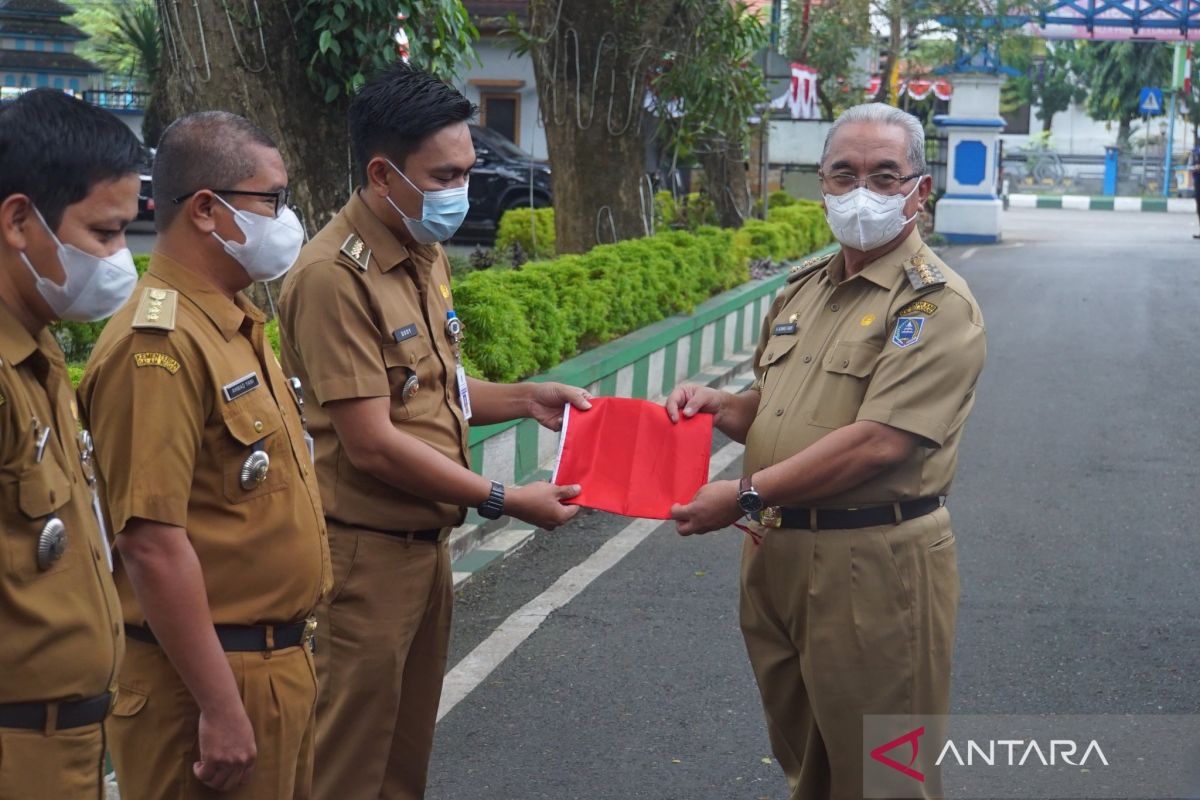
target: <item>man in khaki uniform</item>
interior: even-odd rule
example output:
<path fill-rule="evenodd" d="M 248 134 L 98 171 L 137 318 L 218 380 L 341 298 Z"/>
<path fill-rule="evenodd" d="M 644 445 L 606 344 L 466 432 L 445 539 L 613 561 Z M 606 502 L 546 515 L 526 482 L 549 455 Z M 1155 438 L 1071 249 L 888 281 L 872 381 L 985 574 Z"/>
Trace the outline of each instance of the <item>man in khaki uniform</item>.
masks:
<path fill-rule="evenodd" d="M 129 130 L 111 115 L 57 90 L 29 91 L 0 112 L 0 633 L 0 798 L 102 799 L 103 793 L 104 731 L 124 646 L 117 595 L 111 578 L 109 544 L 97 512 L 90 437 L 79 429 L 76 405 L 62 350 L 46 326 L 56 320 L 96 321 L 113 312 L 129 295 L 137 278 L 123 230 L 136 217 L 141 147 Z"/>
<path fill-rule="evenodd" d="M 319 496 L 295 394 L 264 338 L 264 315 L 239 292 L 255 280 L 267 280 L 285 271 L 299 250 L 303 231 L 286 205 L 287 172 L 271 139 L 245 119 L 219 111 L 183 116 L 163 133 L 153 170 L 159 237 L 149 268 L 132 300 L 107 324 L 80 385 L 83 405 L 94 432 L 121 563 L 115 574 L 129 643 L 111 728 L 112 757 L 123 796 L 140 800 L 213 796 L 215 789 L 237 798 L 306 798 L 310 793 L 316 690 L 309 617 L 329 583 L 329 561 Z"/>
<path fill-rule="evenodd" d="M 453 583 L 446 537 L 471 505 L 493 518 L 504 512 L 549 529 L 563 523 L 578 511 L 559 502 L 578 493 L 577 487 L 556 487 L 544 482 L 508 489 L 469 470 L 468 419 L 479 425 L 532 415 L 549 428 L 559 427 L 565 402 L 587 408 L 585 392 L 558 384 L 502 386 L 464 377 L 459 359 L 460 324 L 454 315 L 448 261 L 439 243 L 454 233 L 466 212 L 467 175 L 476 161 L 467 122 L 475 110 L 455 89 L 401 62 L 368 83 L 350 105 L 350 129 L 360 186 L 345 207 L 305 248 L 285 284 L 280 303 L 283 363 L 311 389 L 310 425 L 329 531 L 335 585 L 318 618 L 318 709 L 316 798 L 422 798 L 448 649 Z"/>
<path fill-rule="evenodd" d="M 682 535 L 717 530 L 750 513 L 754 538 L 743 547 L 741 624 L 760 689 L 774 751 L 787 775 L 793 798 L 863 798 L 863 715 L 947 714 L 958 590 L 955 541 L 943 500 L 955 475 L 958 445 L 986 354 L 982 315 L 966 284 L 926 247 L 915 230 L 917 213 L 932 187 L 925 170 L 923 132 L 915 118 L 888 106 L 873 103 L 847 110 L 828 133 L 820 172 L 828 217 L 842 252 L 795 271 L 769 311 L 755 357 L 756 385 L 738 396 L 693 386 L 678 387 L 666 401 L 671 417 L 711 411 L 720 430 L 746 445 L 743 480 L 712 482 L 672 512 Z M 937 775 L 904 787 L 920 797 L 938 793 Z"/>

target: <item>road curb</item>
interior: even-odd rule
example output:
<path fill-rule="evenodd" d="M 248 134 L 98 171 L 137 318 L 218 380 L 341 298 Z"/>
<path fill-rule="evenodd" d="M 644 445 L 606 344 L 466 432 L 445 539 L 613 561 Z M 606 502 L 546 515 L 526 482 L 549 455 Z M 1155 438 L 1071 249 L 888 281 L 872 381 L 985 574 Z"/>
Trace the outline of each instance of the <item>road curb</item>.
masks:
<path fill-rule="evenodd" d="M 1192 213 L 1195 209 L 1195 201 L 1191 198 L 1159 198 L 1070 195 L 1053 196 L 1026 194 L 1010 194 L 1007 198 L 1010 208 L 1042 208 L 1105 211 L 1127 211 L 1157 213 Z"/>

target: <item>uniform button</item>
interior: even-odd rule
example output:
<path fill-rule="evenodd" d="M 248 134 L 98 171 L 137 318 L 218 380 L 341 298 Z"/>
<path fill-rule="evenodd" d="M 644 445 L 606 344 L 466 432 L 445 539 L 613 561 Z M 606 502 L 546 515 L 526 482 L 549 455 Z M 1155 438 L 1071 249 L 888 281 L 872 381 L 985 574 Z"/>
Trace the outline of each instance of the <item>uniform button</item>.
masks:
<path fill-rule="evenodd" d="M 774 352 L 770 352 L 766 355 L 769 360 L 774 358 L 773 353 Z"/>
<path fill-rule="evenodd" d="M 829 307 L 829 309 L 833 312 L 837 312 L 840 308 L 839 304 L 837 303 L 831 303 Z"/>
<path fill-rule="evenodd" d="M 805 355 L 803 358 L 803 362 L 805 363 L 809 363 L 813 360 L 811 355 Z"/>
<path fill-rule="evenodd" d="M 261 420 L 256 420 L 253 425 L 255 432 L 262 432 L 264 426 Z"/>
<path fill-rule="evenodd" d="M 849 366 L 849 362 L 848 360 L 844 360 L 842 363 L 842 367 L 844 368 Z"/>
<path fill-rule="evenodd" d="M 782 408 L 781 409 L 777 409 L 776 413 L 775 411 L 777 417 L 783 415 L 784 411 Z"/>
<path fill-rule="evenodd" d="M 49 498 L 51 503 L 54 504 L 57 502 L 56 499 L 56 492 L 52 490 L 49 494 Z"/>

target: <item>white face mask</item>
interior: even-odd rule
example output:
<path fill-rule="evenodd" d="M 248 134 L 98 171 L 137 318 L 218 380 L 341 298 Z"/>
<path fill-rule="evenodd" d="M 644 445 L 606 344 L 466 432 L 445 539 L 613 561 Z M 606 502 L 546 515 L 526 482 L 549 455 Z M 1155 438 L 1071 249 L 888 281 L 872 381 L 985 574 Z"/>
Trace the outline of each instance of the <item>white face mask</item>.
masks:
<path fill-rule="evenodd" d="M 41 275 L 22 251 L 20 257 L 35 278 L 37 289 L 59 320 L 85 322 L 97 321 L 111 316 L 128 300 L 136 284 L 138 277 L 131 252 L 126 247 L 107 257 L 94 256 L 60 240 L 37 209 L 33 207 L 35 213 L 57 246 L 57 254 L 65 279 L 61 286 Z"/>
<path fill-rule="evenodd" d="M 920 186 L 920 178 L 908 194 L 884 196 L 861 186 L 843 195 L 825 194 L 826 216 L 832 231 L 839 242 L 847 247 L 861 251 L 869 251 L 886 244 L 896 238 L 907 224 L 916 218 L 916 214 L 908 218 L 903 217 L 903 209 L 907 200 Z"/>
<path fill-rule="evenodd" d="M 212 235 L 222 243 L 226 252 L 239 262 L 253 281 L 270 281 L 286 273 L 298 256 L 304 242 L 304 229 L 292 209 L 284 206 L 276 218 L 236 209 L 219 196 L 214 196 L 233 213 L 235 221 L 245 237 L 245 243 L 240 243 L 223 239 L 214 231 Z"/>

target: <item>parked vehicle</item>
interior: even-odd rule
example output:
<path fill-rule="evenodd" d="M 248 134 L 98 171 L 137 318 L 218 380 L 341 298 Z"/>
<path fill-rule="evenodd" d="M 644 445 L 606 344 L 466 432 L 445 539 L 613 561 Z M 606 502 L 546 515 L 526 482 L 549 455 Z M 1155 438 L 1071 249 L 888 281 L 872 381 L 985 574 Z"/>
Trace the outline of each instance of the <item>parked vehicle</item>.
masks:
<path fill-rule="evenodd" d="M 487 128 L 471 125 L 471 133 L 478 161 L 472 171 L 468 195 L 470 206 L 466 219 L 456 238 L 464 241 L 493 240 L 501 217 L 509 209 L 523 207 L 549 207 L 552 203 L 551 172 L 548 162 L 534 159 L 501 134 Z"/>

